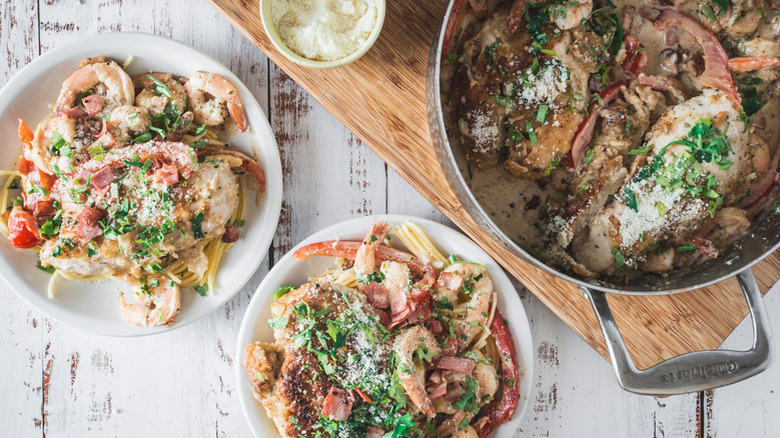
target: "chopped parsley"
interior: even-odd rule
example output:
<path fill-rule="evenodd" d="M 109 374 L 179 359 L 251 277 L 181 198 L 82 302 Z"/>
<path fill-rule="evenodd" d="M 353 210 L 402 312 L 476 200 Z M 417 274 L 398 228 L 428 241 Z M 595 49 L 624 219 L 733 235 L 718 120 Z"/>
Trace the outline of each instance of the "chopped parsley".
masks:
<path fill-rule="evenodd" d="M 286 328 L 287 324 L 288 324 L 289 320 L 288 318 L 274 317 L 275 318 L 271 318 L 266 324 L 266 327 L 274 329 L 282 329 Z"/>
<path fill-rule="evenodd" d="M 274 300 L 277 300 L 282 297 L 286 295 L 290 292 L 295 289 L 295 287 L 290 285 L 286 286 L 283 286 L 278 289 L 275 293 L 274 298 Z"/>
<path fill-rule="evenodd" d="M 620 268 L 626 265 L 626 257 L 622 254 L 617 246 L 614 246 L 611 251 L 614 256 L 614 258 L 618 268 Z"/>
<path fill-rule="evenodd" d="M 208 291 L 208 286 L 205 284 L 201 284 L 203 285 L 198 285 L 194 287 L 194 289 L 200 296 L 204 297 L 206 296 Z"/>
<path fill-rule="evenodd" d="M 171 99 L 173 98 L 168 85 L 155 78 L 150 74 L 144 76 L 153 82 L 152 89 L 157 93 Z"/>
<path fill-rule="evenodd" d="M 203 211 L 199 213 L 193 217 L 191 222 L 193 234 L 195 239 L 203 238 L 205 237 L 202 231 L 201 227 L 204 217 Z"/>

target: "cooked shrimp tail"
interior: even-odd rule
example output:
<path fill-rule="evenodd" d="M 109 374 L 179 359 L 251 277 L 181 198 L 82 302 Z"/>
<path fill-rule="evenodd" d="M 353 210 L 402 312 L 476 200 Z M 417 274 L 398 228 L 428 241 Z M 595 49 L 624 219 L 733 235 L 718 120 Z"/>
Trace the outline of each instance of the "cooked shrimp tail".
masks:
<path fill-rule="evenodd" d="M 217 74 L 202 72 L 198 72 L 191 76 L 185 86 L 187 91 L 195 122 L 199 124 L 205 124 L 209 126 L 214 126 L 222 124 L 225 118 L 223 108 L 225 103 L 230 116 L 240 132 L 245 132 L 248 126 L 245 115 L 243 106 L 240 100 L 238 90 L 225 78 Z M 208 99 L 208 94 L 214 99 Z"/>
<path fill-rule="evenodd" d="M 177 314 L 180 308 L 180 290 L 178 285 L 174 283 L 168 283 L 166 279 L 150 280 L 161 283 L 157 286 L 150 286 L 147 292 L 140 291 L 136 292 L 136 299 L 142 304 L 128 304 L 125 299 L 122 293 L 119 297 L 120 307 L 123 319 L 129 323 L 141 327 L 149 327 L 174 324 L 172 318 Z"/>
<path fill-rule="evenodd" d="M 426 390 L 425 381 L 425 368 L 414 360 L 414 355 L 420 348 L 432 357 L 442 352 L 432 333 L 422 326 L 413 326 L 402 331 L 394 342 L 394 348 L 399 360 L 398 372 L 401 384 L 412 402 L 426 415 L 434 417 L 436 413 L 431 399 Z"/>
<path fill-rule="evenodd" d="M 67 111 L 77 105 L 77 96 L 94 89 L 100 92 L 84 99 L 84 106 L 91 117 L 101 110 L 104 105 L 112 109 L 118 106 L 132 104 L 135 98 L 135 93 L 132 81 L 123 68 L 111 60 L 83 65 L 68 76 L 64 82 L 55 106 L 55 112 Z M 102 85 L 101 89 L 97 88 Z"/>

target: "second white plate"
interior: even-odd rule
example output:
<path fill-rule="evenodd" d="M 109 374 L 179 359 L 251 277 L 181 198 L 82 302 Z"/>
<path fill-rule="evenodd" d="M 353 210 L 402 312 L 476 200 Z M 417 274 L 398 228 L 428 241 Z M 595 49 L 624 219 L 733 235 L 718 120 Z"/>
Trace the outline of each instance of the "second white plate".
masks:
<path fill-rule="evenodd" d="M 247 132 L 228 135 L 227 139 L 233 147 L 253 156 L 256 149 L 267 180 L 267 193 L 263 195 L 259 207 L 254 204 L 254 191 L 249 191 L 245 224 L 240 231 L 240 238 L 224 256 L 217 277 L 216 294 L 203 297 L 185 288 L 182 295 L 181 311 L 175 318 L 177 322 L 169 327 L 141 328 L 132 326 L 121 319 L 116 289 L 129 290 L 126 285 L 116 282 L 85 283 L 58 279 L 55 299 L 47 299 L 47 286 L 50 276 L 36 268 L 37 255 L 33 251 L 14 249 L 5 238 L 0 238 L 0 275 L 21 298 L 48 316 L 83 330 L 108 336 L 139 336 L 159 333 L 181 327 L 210 313 L 235 295 L 250 278 L 264 258 L 274 235 L 280 214 L 282 195 L 282 175 L 280 158 L 276 143 L 264 112 L 250 91 L 230 70 L 214 59 L 178 41 L 152 34 L 119 32 L 88 36 L 52 50 L 32 62 L 16 74 L 0 92 L 0 138 L 6 139 L 0 146 L 0 169 L 13 169 L 22 148 L 16 136 L 17 119 L 23 118 L 32 128 L 50 112 L 49 104 L 55 102 L 63 81 L 85 58 L 102 55 L 122 63 L 132 55 L 134 59 L 126 71 L 133 77 L 151 71 L 168 72 L 188 77 L 197 71 L 206 71 L 222 75 L 238 88 L 250 127 Z"/>
<path fill-rule="evenodd" d="M 314 234 L 299 244 L 296 249 L 307 244 L 327 240 L 361 240 L 374 221 L 385 220 L 393 226 L 411 220 L 420 226 L 430 237 L 432 241 L 445 255 L 454 254 L 463 259 L 485 265 L 497 292 L 498 308 L 506 319 L 514 340 L 522 375 L 520 382 L 520 400 L 517 411 L 510 421 L 497 428 L 492 435 L 496 437 L 511 436 L 518 427 L 528 403 L 532 382 L 534 360 L 530 326 L 522 303 L 512 283 L 498 264 L 477 245 L 464 235 L 439 223 L 424 219 L 398 215 L 384 215 L 358 218 L 339 223 Z M 303 262 L 291 257 L 293 250 L 278 262 L 265 278 L 255 293 L 246 312 L 238 335 L 235 368 L 239 399 L 244 414 L 255 437 L 278 436 L 275 426 L 260 403 L 255 400 L 247 382 L 242 365 L 243 350 L 249 344 L 256 341 L 273 342 L 273 330 L 265 326 L 271 315 L 271 305 L 278 288 L 285 285 L 299 285 L 305 283 L 308 277 L 325 271 L 334 266 L 334 257 L 312 257 Z M 399 239 L 392 239 L 393 246 L 404 249 Z"/>

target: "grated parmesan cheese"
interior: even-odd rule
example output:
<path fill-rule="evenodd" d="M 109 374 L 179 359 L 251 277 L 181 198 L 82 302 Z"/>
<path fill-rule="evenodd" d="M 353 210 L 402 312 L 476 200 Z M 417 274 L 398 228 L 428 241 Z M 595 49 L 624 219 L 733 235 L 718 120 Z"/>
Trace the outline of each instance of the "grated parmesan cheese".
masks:
<path fill-rule="evenodd" d="M 517 102 L 527 108 L 535 105 L 544 104 L 548 105 L 552 109 L 559 109 L 555 99 L 567 90 L 568 84 L 568 73 L 566 69 L 559 60 L 554 59 L 544 62 L 539 70 L 535 72 L 530 68 L 524 71 L 521 75 L 517 85 Z"/>
<path fill-rule="evenodd" d="M 272 19 L 279 31 L 281 38 L 292 51 L 308 59 L 326 61 L 340 59 L 354 52 L 367 41 L 376 24 L 378 12 L 375 2 L 371 0 L 274 0 L 272 4 Z"/>
<path fill-rule="evenodd" d="M 635 193 L 637 204 L 637 210 L 625 207 L 618 217 L 620 224 L 620 236 L 622 240 L 622 247 L 628 248 L 640 241 L 643 235 L 665 229 L 670 229 L 698 219 L 703 211 L 708 210 L 705 202 L 699 199 L 683 200 L 683 195 L 687 192 L 682 188 L 669 191 L 650 180 L 644 180 L 639 182 L 632 182 L 625 187 Z"/>

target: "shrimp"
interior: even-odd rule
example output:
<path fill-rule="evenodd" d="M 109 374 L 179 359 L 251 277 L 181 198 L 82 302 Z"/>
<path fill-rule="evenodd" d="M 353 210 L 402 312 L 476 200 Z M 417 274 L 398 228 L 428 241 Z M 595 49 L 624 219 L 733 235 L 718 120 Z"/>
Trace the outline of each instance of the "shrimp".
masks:
<path fill-rule="evenodd" d="M 391 228 L 387 222 L 382 221 L 373 223 L 371 228 L 362 242 L 355 255 L 354 270 L 359 286 L 361 289 L 366 285 L 372 282 L 370 280 L 376 270 L 376 261 L 375 254 L 377 248 L 389 233 Z"/>
<path fill-rule="evenodd" d="M 252 387 L 253 393 L 256 398 L 260 398 L 260 396 L 271 391 L 277 379 L 277 375 L 281 367 L 282 357 L 280 353 L 273 344 L 258 341 L 247 346 L 244 351 L 242 363 L 245 370 L 247 379 Z"/>
<path fill-rule="evenodd" d="M 149 293 L 144 293 L 140 291 L 136 292 L 136 299 L 142 304 L 129 304 L 125 301 L 123 293 L 119 295 L 120 307 L 123 319 L 129 323 L 141 327 L 150 327 L 162 325 L 171 325 L 174 321 L 171 319 L 177 314 L 180 309 L 180 290 L 178 285 L 169 283 L 163 279 L 157 279 L 161 283 L 157 286 L 150 286 Z"/>
<path fill-rule="evenodd" d="M 82 95 L 90 90 L 95 89 L 101 98 L 101 102 L 107 102 L 108 111 L 122 105 L 133 104 L 135 97 L 135 93 L 132 81 L 123 68 L 111 60 L 83 65 L 68 76 L 64 82 L 55 106 L 55 113 L 73 108 L 76 103 L 77 96 Z"/>
<path fill-rule="evenodd" d="M 559 29 L 563 30 L 572 29 L 580 25 L 583 19 L 588 17 L 591 13 L 593 8 L 593 3 L 590 1 L 584 1 L 578 3 L 568 2 L 558 7 L 554 7 L 552 13 L 553 17 L 553 21 Z"/>
<path fill-rule="evenodd" d="M 454 274 L 462 279 L 461 288 L 465 293 L 471 297 L 466 307 L 466 316 L 464 321 L 457 326 L 459 350 L 465 349 L 487 324 L 489 319 L 490 305 L 493 294 L 493 286 L 492 281 L 488 275 L 484 266 L 478 264 L 458 262 L 449 266 L 443 272 Z"/>
<path fill-rule="evenodd" d="M 477 382 L 479 390 L 479 398 L 482 399 L 488 396 L 492 399 L 498 389 L 499 384 L 498 377 L 495 367 L 487 364 L 484 356 L 478 351 L 472 351 L 478 360 L 472 373 Z"/>
<path fill-rule="evenodd" d="M 436 413 L 431 399 L 426 390 L 425 381 L 425 367 L 415 361 L 414 356 L 419 349 L 431 357 L 440 354 L 440 348 L 433 334 L 422 326 L 418 325 L 403 330 L 395 339 L 393 348 L 399 358 L 398 372 L 401 384 L 412 402 L 426 415 L 434 417 Z"/>
<path fill-rule="evenodd" d="M 187 89 L 169 73 L 150 73 L 135 78 L 134 82 L 141 85 L 144 89 L 135 97 L 135 105 L 144 108 L 152 115 L 161 114 L 169 103 L 173 103 L 177 111 L 182 112 L 186 109 L 187 95 Z"/>
<path fill-rule="evenodd" d="M 410 269 L 405 263 L 390 261 L 384 261 L 381 266 L 380 271 L 384 277 L 383 286 L 387 289 L 392 322 L 394 326 L 402 322 L 413 313 L 415 309 L 415 305 L 410 299 L 410 295 L 412 284 L 412 278 Z"/>
<path fill-rule="evenodd" d="M 123 105 L 118 107 L 111 112 L 110 120 L 107 123 L 107 129 L 116 140 L 121 144 L 127 144 L 136 137 L 148 131 L 151 124 L 149 113 L 145 108 L 137 106 L 127 105 Z M 103 146 L 106 146 L 105 141 Z"/>
<path fill-rule="evenodd" d="M 780 58 L 772 57 L 736 57 L 728 60 L 730 70 L 734 72 L 745 72 L 761 70 L 780 69 Z"/>
<path fill-rule="evenodd" d="M 54 158 L 52 155 L 53 147 L 59 138 L 63 139 L 68 145 L 72 145 L 76 134 L 76 128 L 74 120 L 63 116 L 52 116 L 39 124 L 36 128 L 35 134 L 33 139 L 30 143 L 30 149 L 25 148 L 24 153 L 26 159 L 33 162 L 37 168 L 42 170 L 50 174 L 54 173 L 52 163 Z"/>
<path fill-rule="evenodd" d="M 185 85 L 190 107 L 196 123 L 211 126 L 216 126 L 225 122 L 225 102 L 227 105 L 227 111 L 241 133 L 247 130 L 247 124 L 243 106 L 240 100 L 238 91 L 228 80 L 221 76 L 212 73 L 198 72 L 191 76 Z M 209 100 L 207 95 L 213 96 Z"/>

